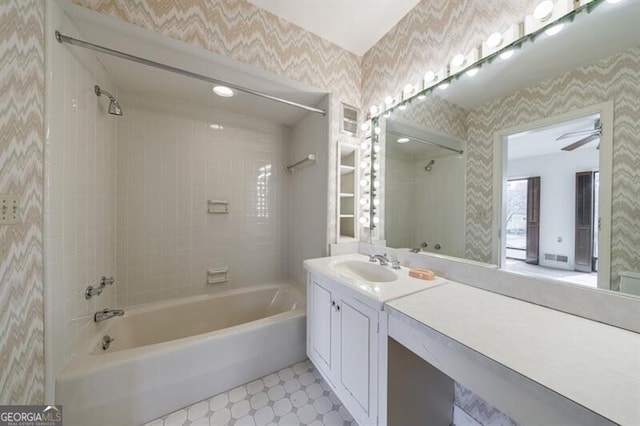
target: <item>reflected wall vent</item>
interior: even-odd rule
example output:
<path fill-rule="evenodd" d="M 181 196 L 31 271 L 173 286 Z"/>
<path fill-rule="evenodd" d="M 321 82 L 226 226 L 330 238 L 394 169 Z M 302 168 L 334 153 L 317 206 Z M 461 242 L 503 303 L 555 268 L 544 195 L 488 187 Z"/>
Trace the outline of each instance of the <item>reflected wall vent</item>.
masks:
<path fill-rule="evenodd" d="M 340 131 L 345 134 L 352 136 L 356 136 L 358 125 L 358 109 L 342 103 L 341 108 Z"/>
<path fill-rule="evenodd" d="M 545 256 L 545 260 L 549 260 L 554 261 L 567 263 L 568 261 L 568 256 L 545 253 L 544 258 Z"/>

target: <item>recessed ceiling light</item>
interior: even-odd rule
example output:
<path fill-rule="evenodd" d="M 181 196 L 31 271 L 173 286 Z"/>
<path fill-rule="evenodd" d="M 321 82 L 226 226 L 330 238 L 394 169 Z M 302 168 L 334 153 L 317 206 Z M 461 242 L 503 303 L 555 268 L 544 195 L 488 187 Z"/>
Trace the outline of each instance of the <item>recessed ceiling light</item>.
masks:
<path fill-rule="evenodd" d="M 210 128 L 214 130 L 221 130 L 225 128 L 221 125 L 217 124 L 213 123 L 215 124 L 210 124 L 209 127 Z"/>
<path fill-rule="evenodd" d="M 213 88 L 213 92 L 217 95 L 223 97 L 231 97 L 235 94 L 233 90 L 225 86 L 216 86 Z"/>
<path fill-rule="evenodd" d="M 405 137 L 403 138 L 401 138 L 397 139 L 397 143 L 406 143 L 410 141 L 410 139 Z"/>

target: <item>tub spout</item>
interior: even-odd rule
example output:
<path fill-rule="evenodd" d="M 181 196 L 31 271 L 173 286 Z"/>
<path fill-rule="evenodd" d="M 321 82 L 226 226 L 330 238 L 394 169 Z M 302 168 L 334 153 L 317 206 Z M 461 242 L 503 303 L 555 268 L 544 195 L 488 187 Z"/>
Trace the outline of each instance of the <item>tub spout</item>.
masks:
<path fill-rule="evenodd" d="M 99 322 L 115 317 L 124 315 L 124 310 L 120 309 L 111 309 L 107 308 L 102 310 L 95 313 L 94 316 L 94 320 L 95 322 Z"/>

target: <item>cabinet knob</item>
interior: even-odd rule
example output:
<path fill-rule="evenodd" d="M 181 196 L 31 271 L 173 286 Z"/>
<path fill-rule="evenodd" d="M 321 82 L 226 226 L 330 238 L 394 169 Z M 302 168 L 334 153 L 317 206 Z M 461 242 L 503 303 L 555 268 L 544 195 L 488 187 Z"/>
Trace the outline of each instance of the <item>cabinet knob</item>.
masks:
<path fill-rule="evenodd" d="M 331 304 L 334 308 L 336 306 L 336 302 L 334 301 L 332 301 Z"/>
<path fill-rule="evenodd" d="M 340 309 L 340 305 L 336 305 L 336 311 L 338 311 L 339 313 Z"/>

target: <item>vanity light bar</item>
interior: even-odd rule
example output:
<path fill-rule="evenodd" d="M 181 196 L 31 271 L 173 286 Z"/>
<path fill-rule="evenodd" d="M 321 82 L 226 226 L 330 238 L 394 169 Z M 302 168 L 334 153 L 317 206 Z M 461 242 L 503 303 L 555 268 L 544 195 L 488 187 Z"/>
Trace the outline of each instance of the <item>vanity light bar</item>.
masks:
<path fill-rule="evenodd" d="M 484 63 L 489 63 L 502 53 L 510 49 L 514 51 L 526 42 L 534 39 L 541 34 L 554 35 L 562 29 L 562 24 L 571 22 L 577 14 L 584 11 L 588 13 L 606 0 L 543 0 L 530 15 L 526 15 L 522 21 L 509 27 L 504 33 L 497 32 L 492 34 L 478 47 L 466 54 L 454 56 L 447 66 L 438 71 L 427 71 L 424 76 L 422 90 L 414 92 L 412 96 L 407 96 L 404 89 L 398 98 L 402 101 L 396 102 L 394 97 L 386 96 L 384 104 L 371 106 L 369 118 L 373 119 L 383 115 L 387 117 L 397 106 L 404 105 L 415 97 L 423 99 L 426 94 L 438 87 L 448 86 L 452 81 L 473 70 L 470 74 L 475 74 Z M 410 86 L 406 84 L 405 89 Z"/>

